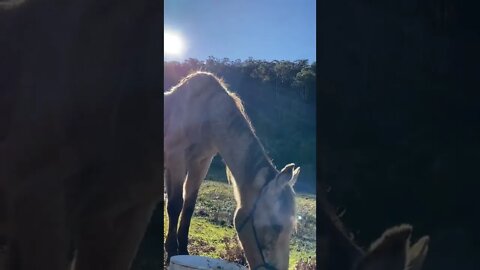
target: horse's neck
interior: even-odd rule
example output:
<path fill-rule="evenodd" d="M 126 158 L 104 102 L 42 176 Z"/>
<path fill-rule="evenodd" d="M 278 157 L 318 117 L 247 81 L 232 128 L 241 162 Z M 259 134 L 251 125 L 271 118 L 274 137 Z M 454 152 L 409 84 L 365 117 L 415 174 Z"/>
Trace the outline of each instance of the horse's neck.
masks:
<path fill-rule="evenodd" d="M 239 188 L 246 187 L 250 189 L 259 189 L 259 186 L 254 184 L 255 178 L 260 170 L 264 169 L 267 181 L 274 177 L 276 170 L 271 162 L 266 155 L 259 141 L 251 130 L 240 133 L 232 133 L 217 142 L 217 146 L 220 154 L 229 168 L 232 174 L 235 179 L 235 183 Z"/>

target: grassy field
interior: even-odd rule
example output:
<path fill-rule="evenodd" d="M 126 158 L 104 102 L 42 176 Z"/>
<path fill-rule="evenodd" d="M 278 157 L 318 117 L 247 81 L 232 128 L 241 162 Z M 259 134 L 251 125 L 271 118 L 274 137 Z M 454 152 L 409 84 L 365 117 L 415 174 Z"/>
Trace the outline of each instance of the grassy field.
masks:
<path fill-rule="evenodd" d="M 230 261 L 234 261 L 241 264 L 246 264 L 243 252 L 238 245 L 236 237 L 236 232 L 233 226 L 233 216 L 236 204 L 234 200 L 232 187 L 228 184 L 214 181 L 204 181 L 200 190 L 195 212 L 192 221 L 190 229 L 190 236 L 189 251 L 191 255 L 199 255 L 220 258 Z M 316 236 L 315 232 L 316 224 L 316 210 L 315 195 L 296 194 L 298 224 L 297 230 L 293 235 L 290 248 L 290 265 L 289 269 L 314 269 L 315 264 L 314 260 L 315 256 L 316 242 Z M 166 235 L 168 220 L 166 211 L 164 209 L 164 235 Z"/>

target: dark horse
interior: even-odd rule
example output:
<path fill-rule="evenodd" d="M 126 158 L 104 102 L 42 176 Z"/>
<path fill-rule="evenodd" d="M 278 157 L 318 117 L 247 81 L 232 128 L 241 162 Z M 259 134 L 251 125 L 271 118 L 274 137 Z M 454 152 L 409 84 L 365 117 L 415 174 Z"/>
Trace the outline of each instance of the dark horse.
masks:
<path fill-rule="evenodd" d="M 107 269 L 116 270 L 129 269 L 156 203 L 162 199 L 161 109 L 162 31 L 161 1 L 155 0 L 57 0 L 34 0 L 16 1 L 0 2 L 0 205 L 3 233 L 7 236 L 9 248 L 7 269 L 24 270 L 38 269 L 62 270 L 69 269 L 72 245 L 76 255 L 73 268 L 77 270 Z"/>

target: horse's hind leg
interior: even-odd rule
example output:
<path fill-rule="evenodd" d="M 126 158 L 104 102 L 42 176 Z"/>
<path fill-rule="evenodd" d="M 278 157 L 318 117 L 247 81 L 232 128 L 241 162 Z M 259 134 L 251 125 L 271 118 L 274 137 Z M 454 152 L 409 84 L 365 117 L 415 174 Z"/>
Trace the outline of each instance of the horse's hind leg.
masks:
<path fill-rule="evenodd" d="M 183 207 L 181 215 L 180 226 L 178 232 L 179 254 L 184 255 L 188 255 L 188 236 L 191 218 L 193 214 L 196 201 L 200 185 L 205 177 L 212 161 L 213 157 L 209 157 L 211 158 L 206 158 L 199 161 L 191 162 L 188 165 L 188 174 L 187 179 L 184 185 L 184 194 L 183 192 L 184 202 Z"/>
<path fill-rule="evenodd" d="M 186 166 L 183 159 L 169 159 L 169 165 L 165 169 L 165 182 L 168 200 L 167 201 L 167 209 L 169 224 L 165 244 L 165 249 L 167 253 L 167 262 L 169 258 L 178 254 L 177 226 L 180 213 L 182 209 L 183 202 L 182 189 L 186 174 Z"/>

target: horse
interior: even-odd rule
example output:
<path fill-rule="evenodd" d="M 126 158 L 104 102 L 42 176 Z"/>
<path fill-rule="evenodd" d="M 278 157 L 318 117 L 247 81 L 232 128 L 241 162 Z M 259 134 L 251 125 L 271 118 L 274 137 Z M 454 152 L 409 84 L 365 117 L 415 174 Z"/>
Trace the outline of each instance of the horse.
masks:
<path fill-rule="evenodd" d="M 226 163 L 228 180 L 232 185 L 237 205 L 234 216 L 234 224 L 240 244 L 244 251 L 250 268 L 255 269 L 287 269 L 289 261 L 289 244 L 291 235 L 295 225 L 295 200 L 293 186 L 299 176 L 300 168 L 290 163 L 278 172 L 265 151 L 245 111 L 241 100 L 235 93 L 231 92 L 223 81 L 211 73 L 199 71 L 187 76 L 164 94 L 164 163 L 165 185 L 167 196 L 168 230 L 165 242 L 165 249 L 168 258 L 177 254 L 188 255 L 188 232 L 200 185 L 205 177 L 214 156 L 218 153 Z M 176 229 L 180 218 L 180 227 Z"/>
<path fill-rule="evenodd" d="M 328 270 L 421 270 L 427 255 L 430 239 L 428 235 L 423 236 L 412 245 L 410 243 L 412 228 L 411 224 L 401 224 L 387 229 L 377 240 L 373 241 L 369 248 L 365 250 L 358 246 L 355 242 L 351 234 L 336 214 L 334 208 L 327 200 L 325 191 L 320 186 L 317 198 L 318 209 L 317 216 L 318 247 L 317 251 L 320 259 L 317 265 L 317 269 Z"/>
<path fill-rule="evenodd" d="M 76 270 L 98 269 L 123 270 L 129 269 L 155 206 L 163 197 L 161 159 L 161 86 L 162 55 L 160 50 L 162 17 L 160 0 L 59 1 L 33 0 L 0 2 L 0 207 L 2 227 L 8 246 L 6 269 L 25 270 L 40 269 L 65 270 L 71 267 Z"/>

